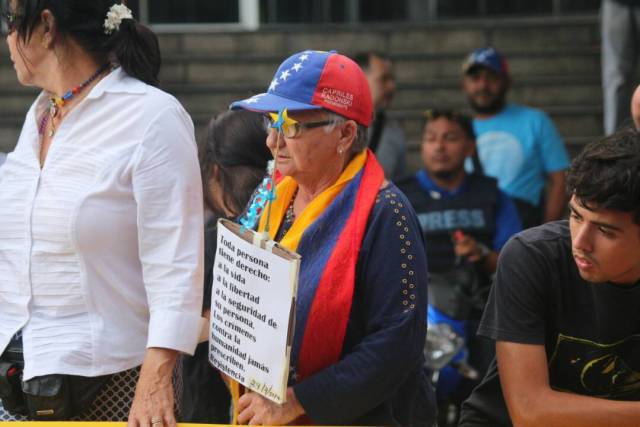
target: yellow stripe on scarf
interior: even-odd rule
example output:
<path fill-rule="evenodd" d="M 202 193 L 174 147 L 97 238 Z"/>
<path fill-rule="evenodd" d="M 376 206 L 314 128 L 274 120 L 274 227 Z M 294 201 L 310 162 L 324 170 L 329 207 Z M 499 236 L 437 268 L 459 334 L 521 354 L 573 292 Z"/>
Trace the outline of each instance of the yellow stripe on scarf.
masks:
<path fill-rule="evenodd" d="M 307 205 L 301 214 L 297 217 L 289 230 L 279 244 L 295 252 L 305 230 L 316 220 L 340 193 L 347 184 L 364 166 L 367 160 L 367 151 L 365 150 L 352 159 L 336 182 L 330 187 L 325 190 Z M 273 241 L 297 188 L 297 183 L 290 177 L 285 177 L 278 185 L 276 189 L 276 199 L 274 200 L 269 220 L 269 235 Z M 260 218 L 259 231 L 265 230 L 267 216 L 265 212 Z"/>

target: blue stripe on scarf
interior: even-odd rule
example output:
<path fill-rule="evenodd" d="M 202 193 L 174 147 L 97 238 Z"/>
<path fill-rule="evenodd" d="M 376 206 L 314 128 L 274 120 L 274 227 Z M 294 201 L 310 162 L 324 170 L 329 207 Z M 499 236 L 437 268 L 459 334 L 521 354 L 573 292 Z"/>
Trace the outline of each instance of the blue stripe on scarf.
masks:
<path fill-rule="evenodd" d="M 305 230 L 298 245 L 297 251 L 302 257 L 299 278 L 294 336 L 291 357 L 291 361 L 297 366 L 299 353 L 306 326 L 308 315 L 319 283 L 328 261 L 343 229 L 354 208 L 355 200 L 363 174 L 362 169 L 347 185 L 320 216 Z"/>

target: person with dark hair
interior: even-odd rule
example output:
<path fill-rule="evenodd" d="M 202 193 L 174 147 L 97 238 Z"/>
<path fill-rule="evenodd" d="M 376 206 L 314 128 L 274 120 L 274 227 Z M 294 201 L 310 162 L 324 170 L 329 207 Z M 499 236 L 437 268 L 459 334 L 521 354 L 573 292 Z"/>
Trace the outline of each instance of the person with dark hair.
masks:
<path fill-rule="evenodd" d="M 323 425 L 430 426 L 434 418 L 434 398 L 424 366 L 423 351 L 426 331 L 427 289 L 426 256 L 417 218 L 405 196 L 387 179 L 375 156 L 367 149 L 366 130 L 372 119 L 372 100 L 365 74 L 353 60 L 336 52 L 306 50 L 284 60 L 276 72 L 267 91 L 231 104 L 231 109 L 244 109 L 279 117 L 268 123 L 267 145 L 274 155 L 277 170 L 281 175 L 269 213 L 261 216 L 257 231 L 269 233 L 270 239 L 301 255 L 286 402 L 281 406 L 254 392 L 244 393 L 235 404 L 239 423 L 254 425 L 316 424 Z"/>
<path fill-rule="evenodd" d="M 470 53 L 463 64 L 462 87 L 474 115 L 473 123 L 477 138 L 478 155 L 485 174 L 497 179 L 499 187 L 514 200 L 524 229 L 546 222 L 561 219 L 566 201 L 564 186 L 564 172 L 569 164 L 569 158 L 557 129 L 546 113 L 530 107 L 507 102 L 507 96 L 512 84 L 507 61 L 495 48 L 478 48 Z"/>
<path fill-rule="evenodd" d="M 397 121 L 388 117 L 387 112 L 391 105 L 396 89 L 396 83 L 392 61 L 388 56 L 379 52 L 367 51 L 358 53 L 354 56 L 354 60 L 363 70 L 367 79 L 371 93 L 374 109 L 374 119 L 369 129 L 368 138 L 369 147 L 376 155 L 388 179 L 395 179 L 406 175 L 406 139 L 405 132 Z"/>
<path fill-rule="evenodd" d="M 496 358 L 485 378 L 463 405 L 460 427 L 483 426 L 538 426 L 569 427 L 636 426 L 640 424 L 640 283 L 640 134 L 634 129 L 624 129 L 600 141 L 589 144 L 573 162 L 567 174 L 567 190 L 570 195 L 570 220 L 550 223 L 519 233 L 506 244 L 501 253 L 494 285 L 478 333 L 496 341 Z"/>
<path fill-rule="evenodd" d="M 430 272 L 442 272 L 452 269 L 458 257 L 464 257 L 476 265 L 484 283 L 488 284 L 490 275 L 494 273 L 499 251 L 511 236 L 522 229 L 515 205 L 510 198 L 498 188 L 496 179 L 474 173 L 468 174 L 464 168 L 465 160 L 472 157 L 475 151 L 475 135 L 470 118 L 458 112 L 445 110 L 430 110 L 425 113 L 426 118 L 422 139 L 422 158 L 424 167 L 414 175 L 398 182 L 399 188 L 406 194 L 417 213 L 427 244 L 427 257 Z M 451 237 L 456 231 L 463 232 L 456 241 Z"/>
<path fill-rule="evenodd" d="M 193 353 L 203 322 L 201 317 L 203 216 L 202 192 L 192 120 L 175 98 L 157 89 L 160 55 L 156 35 L 133 19 L 131 11 L 118 0 L 10 0 L 3 14 L 10 55 L 20 84 L 43 89 L 29 110 L 15 150 L 9 154 L 0 174 L 0 307 L 0 419 L 66 420 L 71 419 L 113 421 L 129 419 L 129 426 L 175 426 L 173 374 L 178 352 Z"/>
<path fill-rule="evenodd" d="M 404 192 L 416 211 L 426 243 L 426 253 L 430 276 L 430 303 L 433 308 L 467 324 L 466 338 L 469 357 L 466 363 L 483 375 L 493 356 L 493 350 L 486 339 L 477 339 L 475 333 L 492 276 L 495 271 L 499 251 L 511 236 L 521 230 L 520 220 L 512 200 L 498 188 L 496 180 L 477 173 L 467 173 L 464 168 L 465 160 L 473 156 L 475 149 L 475 136 L 471 119 L 464 114 L 447 110 L 430 110 L 425 113 L 426 120 L 423 133 L 421 149 L 423 168 L 414 175 L 399 181 L 397 185 Z M 460 382 L 457 374 L 446 375 L 443 371 L 440 376 L 443 383 L 439 390 L 455 388 L 458 403 L 468 396 L 474 381 Z M 458 387 L 453 386 L 452 382 L 459 382 Z"/>
<path fill-rule="evenodd" d="M 217 221 L 221 218 L 234 219 L 240 215 L 248 202 L 254 190 L 265 176 L 268 162 L 272 157 L 265 143 L 267 135 L 261 114 L 245 111 L 229 111 L 218 116 L 209 123 L 205 140 L 200 146 L 200 160 L 205 206 L 210 211 L 211 215 L 205 227 L 205 243 L 203 317 L 210 318 L 213 267 L 216 253 L 217 239 Z M 199 423 L 228 424 L 230 420 L 230 396 L 218 370 L 212 367 L 208 359 L 208 340 L 199 344 L 193 357 L 184 356 L 182 360 L 183 383 L 182 404 L 180 413 L 182 422 Z"/>

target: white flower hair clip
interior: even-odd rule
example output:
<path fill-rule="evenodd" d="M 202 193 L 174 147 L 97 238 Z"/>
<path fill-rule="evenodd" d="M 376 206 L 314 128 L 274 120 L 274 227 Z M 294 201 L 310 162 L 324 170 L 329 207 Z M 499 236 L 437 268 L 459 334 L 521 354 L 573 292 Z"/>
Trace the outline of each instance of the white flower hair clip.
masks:
<path fill-rule="evenodd" d="M 103 25 L 105 34 L 109 35 L 118 30 L 123 19 L 133 19 L 132 11 L 123 4 L 113 4 L 107 13 L 107 16 L 105 20 Z"/>

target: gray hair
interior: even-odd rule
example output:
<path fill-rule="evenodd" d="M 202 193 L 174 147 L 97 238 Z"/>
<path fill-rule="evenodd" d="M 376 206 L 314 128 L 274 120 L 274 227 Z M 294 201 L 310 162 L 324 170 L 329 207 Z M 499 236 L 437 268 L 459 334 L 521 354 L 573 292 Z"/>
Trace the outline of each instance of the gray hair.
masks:
<path fill-rule="evenodd" d="M 351 154 L 357 154 L 365 150 L 368 146 L 368 136 L 367 127 L 356 122 L 357 126 L 356 136 L 351 146 Z M 324 128 L 327 133 L 331 132 L 335 127 L 337 125 L 343 123 L 348 119 L 338 114 L 334 113 L 330 111 L 326 111 L 327 119 L 332 121 Z"/>

